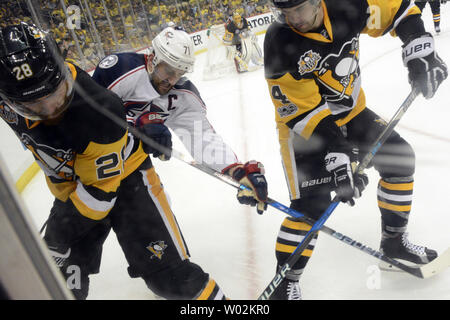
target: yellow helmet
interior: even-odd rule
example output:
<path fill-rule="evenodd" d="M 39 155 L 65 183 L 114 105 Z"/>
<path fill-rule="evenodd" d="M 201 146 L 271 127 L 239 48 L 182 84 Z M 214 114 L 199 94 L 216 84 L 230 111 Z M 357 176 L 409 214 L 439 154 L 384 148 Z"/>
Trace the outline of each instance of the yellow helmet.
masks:
<path fill-rule="evenodd" d="M 236 26 L 241 27 L 243 22 L 242 20 L 242 16 L 237 12 L 236 11 L 233 15 L 233 20 L 236 25 Z"/>

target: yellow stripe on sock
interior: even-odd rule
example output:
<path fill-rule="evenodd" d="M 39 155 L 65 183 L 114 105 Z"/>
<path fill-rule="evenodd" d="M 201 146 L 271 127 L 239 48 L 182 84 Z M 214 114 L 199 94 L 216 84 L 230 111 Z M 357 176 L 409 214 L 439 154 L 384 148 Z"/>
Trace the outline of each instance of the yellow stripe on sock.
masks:
<path fill-rule="evenodd" d="M 297 247 L 278 243 L 276 243 L 276 251 L 287 253 L 291 253 L 294 252 Z M 305 249 L 301 254 L 302 256 L 311 257 L 313 250 L 307 249 Z"/>
<path fill-rule="evenodd" d="M 412 190 L 414 182 L 408 183 L 404 183 L 394 184 L 388 183 L 382 180 L 380 180 L 380 185 L 384 188 L 391 190 L 396 190 L 405 191 Z"/>
<path fill-rule="evenodd" d="M 295 230 L 309 231 L 311 228 L 312 227 L 308 224 L 304 222 L 298 221 L 294 221 L 286 219 L 285 219 L 282 224 L 282 226 Z"/>
<path fill-rule="evenodd" d="M 394 205 L 390 204 L 380 201 L 378 201 L 378 206 L 381 208 L 389 210 L 403 212 L 407 212 L 411 211 L 411 205 L 402 205 L 404 206 L 398 205 Z"/>

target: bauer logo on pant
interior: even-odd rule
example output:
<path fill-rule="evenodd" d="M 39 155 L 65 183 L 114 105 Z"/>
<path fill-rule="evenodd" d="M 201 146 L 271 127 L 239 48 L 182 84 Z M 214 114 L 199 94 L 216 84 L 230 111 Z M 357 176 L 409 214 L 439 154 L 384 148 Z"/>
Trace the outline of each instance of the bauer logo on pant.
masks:
<path fill-rule="evenodd" d="M 167 247 L 167 245 L 163 242 L 165 241 L 157 241 L 155 242 L 151 242 L 147 248 L 149 251 L 153 253 L 153 254 L 151 257 L 151 258 L 156 257 L 161 260 L 162 254 L 163 256 L 164 251 Z"/>

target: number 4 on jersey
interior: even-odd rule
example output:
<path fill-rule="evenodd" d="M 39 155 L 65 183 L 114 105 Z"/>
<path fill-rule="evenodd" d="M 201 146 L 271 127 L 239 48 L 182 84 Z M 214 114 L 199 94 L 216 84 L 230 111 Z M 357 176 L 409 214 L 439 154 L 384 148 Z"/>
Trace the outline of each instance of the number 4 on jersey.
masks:
<path fill-rule="evenodd" d="M 290 103 L 289 99 L 287 99 L 286 95 L 283 94 L 279 86 L 277 85 L 273 86 L 272 87 L 271 93 L 272 95 L 273 99 L 281 101 L 282 104 L 288 104 Z"/>

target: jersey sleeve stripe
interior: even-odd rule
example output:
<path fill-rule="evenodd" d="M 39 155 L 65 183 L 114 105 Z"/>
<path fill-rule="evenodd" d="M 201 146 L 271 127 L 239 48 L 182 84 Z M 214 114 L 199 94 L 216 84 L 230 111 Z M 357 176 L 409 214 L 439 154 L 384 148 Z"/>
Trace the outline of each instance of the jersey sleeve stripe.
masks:
<path fill-rule="evenodd" d="M 78 181 L 76 190 L 69 196 L 75 206 L 83 216 L 87 217 L 94 220 L 100 220 L 104 218 L 114 206 L 117 197 L 114 197 L 109 201 L 100 200 L 96 198 L 88 192 L 80 181 Z"/>
<path fill-rule="evenodd" d="M 420 14 L 420 10 L 415 5 L 413 1 L 399 0 L 366 0 L 369 7 L 370 16 L 362 33 L 366 33 L 373 37 L 379 37 L 390 32 L 395 32 L 395 29 L 404 18 L 412 14 Z"/>
<path fill-rule="evenodd" d="M 384 31 L 383 35 L 388 33 L 395 29 L 402 20 L 413 12 L 412 10 L 415 5 L 413 1 L 403 1 L 403 2 L 396 15 L 393 20 L 393 23 Z M 408 6 L 408 2 L 410 2 L 409 4 Z"/>

